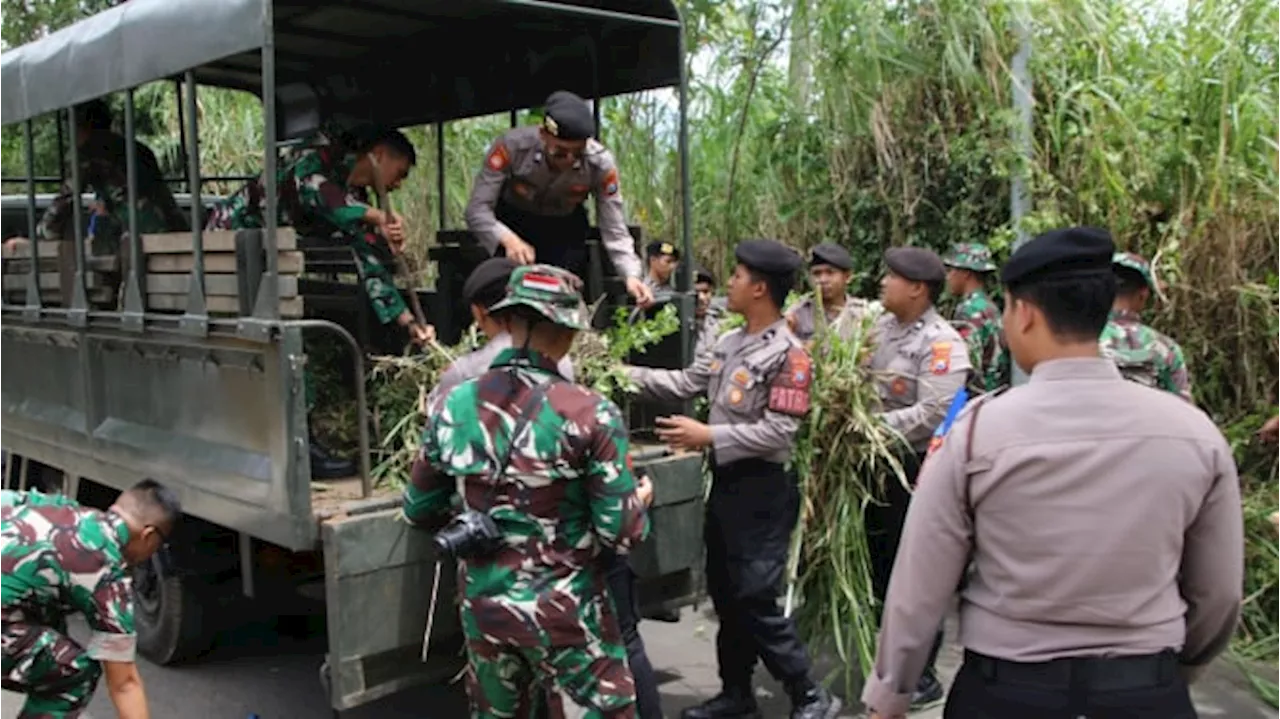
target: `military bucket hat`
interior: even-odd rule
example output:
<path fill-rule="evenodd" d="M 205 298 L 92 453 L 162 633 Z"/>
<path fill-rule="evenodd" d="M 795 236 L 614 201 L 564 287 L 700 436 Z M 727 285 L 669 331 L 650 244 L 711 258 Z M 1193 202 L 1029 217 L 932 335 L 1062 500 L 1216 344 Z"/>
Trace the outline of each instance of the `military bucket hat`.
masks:
<path fill-rule="evenodd" d="M 581 280 L 571 272 L 551 265 L 537 264 L 515 268 L 507 284 L 506 297 L 492 306 L 489 311 L 494 312 L 517 306 L 526 306 L 538 312 L 553 323 L 576 330 L 587 330 L 589 325 L 588 311 L 581 294 Z"/>
<path fill-rule="evenodd" d="M 992 272 L 997 268 L 991 259 L 991 252 L 984 244 L 973 242 L 953 244 L 942 259 L 944 266 L 979 272 Z"/>

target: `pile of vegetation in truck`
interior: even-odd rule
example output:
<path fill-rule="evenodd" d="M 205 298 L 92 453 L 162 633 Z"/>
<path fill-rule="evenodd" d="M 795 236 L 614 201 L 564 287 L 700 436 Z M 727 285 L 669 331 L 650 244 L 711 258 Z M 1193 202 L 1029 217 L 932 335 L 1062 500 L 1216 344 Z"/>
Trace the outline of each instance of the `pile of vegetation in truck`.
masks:
<path fill-rule="evenodd" d="M 6 369 L 0 388 L 8 486 L 63 492 L 93 506 L 106 508 L 117 493 L 145 475 L 175 488 L 188 515 L 169 551 L 136 571 L 139 648 L 152 662 L 169 663 L 198 656 L 246 602 L 268 606 L 322 590 L 329 638 L 325 677 L 334 710 L 349 709 L 413 685 L 452 679 L 461 664 L 456 614 L 440 613 L 424 660 L 423 641 L 434 556 L 429 536 L 397 521 L 398 483 L 374 481 L 365 376 L 367 356 L 400 354 L 406 335 L 371 321 L 361 267 L 346 245 L 273 222 L 243 230 L 205 229 L 211 203 L 201 192 L 258 177 L 267 218 L 278 216 L 278 172 L 298 142 L 330 127 L 422 125 L 535 106 L 554 90 L 569 89 L 593 98 L 673 86 L 683 96 L 682 27 L 671 3 L 468 3 L 466 9 L 425 4 L 364 6 L 325 2 L 132 0 L 0 55 L 5 136 L 23 135 L 26 171 L 19 180 L 22 213 L 5 213 L 6 275 L 1 346 Z M 637 439 L 632 460 L 654 480 L 653 535 L 633 558 L 643 610 L 672 609 L 697 601 L 701 585 L 702 458 Z M 313 364 L 328 357 L 344 365 L 352 389 L 359 468 L 350 478 L 313 479 L 308 393 Z M 200 92 L 208 87 L 246 91 L 261 98 L 261 175 L 205 176 Z M 484 253 L 466 231 L 448 230 L 443 218 L 432 254 L 435 291 L 420 289 L 417 276 L 400 293 L 423 306 L 444 345 L 458 344 L 470 317 L 456 290 Z M 690 359 L 692 303 L 689 277 L 643 322 L 626 322 L 631 362 L 676 367 Z M 177 89 L 183 166 L 176 177 L 154 177 L 155 159 L 140 160 L 134 92 L 158 84 Z M 102 184 L 101 147 L 87 141 L 78 107 L 108 97 L 123 122 L 92 131 L 118 134 L 120 181 L 108 191 Z M 615 271 L 593 240 L 587 282 L 603 330 L 628 301 Z M 58 168 L 36 168 L 36 122 L 58 126 Z M 168 186 L 187 190 L 177 218 L 162 228 L 147 211 Z M 519 48 L 458 66 L 442 50 L 461 42 Z M 41 216 L 48 194 L 66 184 L 63 230 L 55 233 Z M 582 367 L 607 383 L 615 355 L 587 352 Z M 404 383 L 374 372 L 376 406 Z M 406 94 L 390 68 L 417 67 L 415 92 Z M 145 37 L 146 55 L 118 54 Z M 96 242 L 110 225 L 117 243 Z M 635 402 L 633 416 L 654 411 Z"/>

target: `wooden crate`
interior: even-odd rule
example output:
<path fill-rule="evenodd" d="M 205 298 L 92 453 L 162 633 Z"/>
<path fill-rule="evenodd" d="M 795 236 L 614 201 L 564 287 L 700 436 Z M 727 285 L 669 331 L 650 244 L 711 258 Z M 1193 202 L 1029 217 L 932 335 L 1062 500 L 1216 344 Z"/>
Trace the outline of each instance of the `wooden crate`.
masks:
<path fill-rule="evenodd" d="M 14 247 L 5 247 L 2 252 L 3 276 L 0 282 L 6 304 L 25 304 L 28 279 L 34 252 L 42 306 L 63 306 L 62 293 L 64 279 L 69 292 L 74 278 L 76 260 L 73 243 L 46 240 Z M 120 263 L 117 255 L 87 256 L 84 278 L 87 299 L 93 309 L 116 309 L 120 283 Z"/>
<path fill-rule="evenodd" d="M 144 292 L 146 305 L 149 310 L 165 312 L 186 312 L 192 273 L 195 263 L 192 234 L 188 232 L 145 234 L 141 240 L 146 269 Z M 239 314 L 239 279 L 237 275 L 236 230 L 204 231 L 202 239 L 206 309 L 210 315 Z M 304 268 L 304 255 L 298 248 L 297 236 L 291 228 L 277 228 L 280 305 L 282 317 L 300 317 L 303 313 L 303 301 L 298 295 L 297 278 Z"/>

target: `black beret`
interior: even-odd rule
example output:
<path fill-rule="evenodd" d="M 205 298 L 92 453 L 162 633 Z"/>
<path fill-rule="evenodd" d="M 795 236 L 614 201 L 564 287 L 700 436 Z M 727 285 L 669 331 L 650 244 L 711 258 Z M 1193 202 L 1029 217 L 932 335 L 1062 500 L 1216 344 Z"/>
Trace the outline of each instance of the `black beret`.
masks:
<path fill-rule="evenodd" d="M 695 265 L 695 282 L 705 282 L 714 285 L 716 284 L 716 278 L 708 269 L 700 265 Z"/>
<path fill-rule="evenodd" d="M 1007 285 L 1022 283 L 1039 278 L 1090 275 L 1110 272 L 1115 248 L 1114 243 L 1108 231 L 1091 227 L 1075 227 L 1051 231 L 1033 238 L 1016 250 L 1001 270 L 1001 282 Z"/>
<path fill-rule="evenodd" d="M 596 128 L 591 108 L 585 100 L 572 92 L 564 91 L 556 91 L 547 98 L 543 126 L 549 133 L 561 139 L 570 140 L 585 140 L 594 136 Z"/>
<path fill-rule="evenodd" d="M 736 246 L 735 255 L 738 262 L 756 271 L 770 275 L 787 275 L 795 272 L 802 264 L 802 260 L 797 252 L 777 241 L 768 239 L 753 239 L 741 242 Z"/>
<path fill-rule="evenodd" d="M 491 258 L 482 262 L 473 270 L 464 283 L 462 290 L 464 300 L 469 304 L 475 303 L 477 297 L 495 286 L 505 287 L 514 269 L 519 265 L 513 260 L 504 256 Z"/>
<path fill-rule="evenodd" d="M 891 248 L 886 251 L 884 257 L 886 266 L 896 274 L 910 281 L 930 283 L 940 283 L 945 280 L 946 269 L 938 255 L 934 252 L 925 248 L 904 246 Z"/>
<path fill-rule="evenodd" d="M 850 253 L 843 247 L 833 243 L 821 243 L 812 249 L 811 253 L 810 266 L 821 264 L 826 264 L 842 270 L 848 271 L 853 269 L 853 263 Z"/>
<path fill-rule="evenodd" d="M 655 241 L 648 244 L 646 250 L 648 256 L 652 257 L 660 255 L 669 255 L 678 258 L 680 257 L 680 250 L 672 243 L 664 241 Z"/>

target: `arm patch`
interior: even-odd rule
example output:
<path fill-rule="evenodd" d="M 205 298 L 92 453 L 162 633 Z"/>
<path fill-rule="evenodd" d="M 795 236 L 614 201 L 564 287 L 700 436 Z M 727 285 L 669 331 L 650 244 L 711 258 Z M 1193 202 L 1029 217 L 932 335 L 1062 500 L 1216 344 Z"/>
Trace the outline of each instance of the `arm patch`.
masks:
<path fill-rule="evenodd" d="M 808 412 L 810 404 L 810 389 L 812 382 L 812 363 L 809 355 L 803 348 L 792 348 L 788 351 L 782 367 L 775 376 L 770 388 L 768 408 L 773 411 L 792 416 L 799 417 L 803 416 Z"/>

